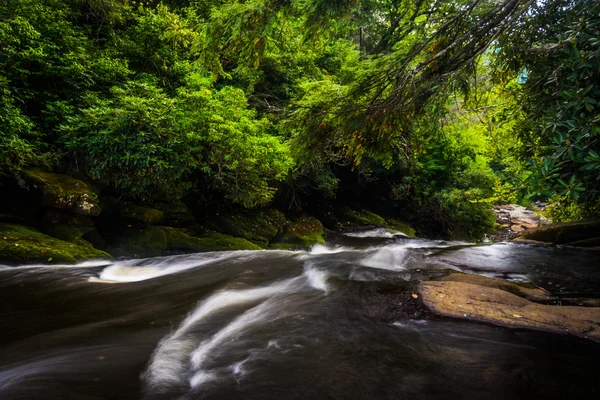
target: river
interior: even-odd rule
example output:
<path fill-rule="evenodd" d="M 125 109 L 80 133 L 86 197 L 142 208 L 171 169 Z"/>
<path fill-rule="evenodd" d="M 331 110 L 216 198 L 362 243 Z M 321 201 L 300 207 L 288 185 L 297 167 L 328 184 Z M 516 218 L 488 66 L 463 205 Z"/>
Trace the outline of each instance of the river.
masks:
<path fill-rule="evenodd" d="M 447 268 L 541 286 L 560 297 L 600 297 L 600 251 L 537 247 L 502 243 L 483 245 L 404 238 L 384 229 L 368 229 L 336 237 L 307 251 L 246 251 L 191 254 L 141 260 L 84 263 L 72 266 L 0 266 L 0 399 L 185 399 L 568 399 L 600 399 L 598 374 L 600 344 L 576 338 L 528 330 L 518 330 L 436 316 L 414 305 L 412 290 L 416 281 Z"/>

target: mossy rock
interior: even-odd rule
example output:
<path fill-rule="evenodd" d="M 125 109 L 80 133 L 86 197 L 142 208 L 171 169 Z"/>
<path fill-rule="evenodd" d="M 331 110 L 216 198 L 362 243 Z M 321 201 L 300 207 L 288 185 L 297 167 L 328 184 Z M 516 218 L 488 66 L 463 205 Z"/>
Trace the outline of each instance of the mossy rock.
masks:
<path fill-rule="evenodd" d="M 43 223 L 47 225 L 69 225 L 94 226 L 94 222 L 92 218 L 87 216 L 75 214 L 65 210 L 45 210 L 42 217 Z"/>
<path fill-rule="evenodd" d="M 32 228 L 21 225 L 0 223 L 0 262 L 12 264 L 51 263 L 74 263 L 91 259 L 111 259 L 110 255 L 102 251 L 93 248 L 90 244 L 79 238 L 75 243 L 67 242 L 44 234 Z"/>
<path fill-rule="evenodd" d="M 293 221 L 288 223 L 281 238 L 278 243 L 288 244 L 297 247 L 309 247 L 315 244 L 322 244 L 326 242 L 323 237 L 324 231 L 322 223 L 314 217 L 307 216 L 303 216 Z M 274 248 L 275 244 L 270 247 Z"/>
<path fill-rule="evenodd" d="M 70 209 L 78 214 L 92 216 L 98 216 L 102 210 L 96 201 L 96 196 L 83 181 L 68 176 L 37 170 L 26 170 L 21 173 L 19 184 L 23 189 L 32 190 L 38 193 L 41 198 L 41 205 L 47 208 L 66 209 Z"/>
<path fill-rule="evenodd" d="M 295 244 L 287 243 L 274 243 L 269 245 L 269 249 L 274 250 L 280 250 L 289 251 L 297 249 L 303 246 L 300 246 Z"/>
<path fill-rule="evenodd" d="M 171 254 L 175 252 L 182 252 L 186 253 L 194 252 L 245 250 L 260 250 L 260 247 L 244 239 L 237 238 L 211 231 L 204 232 L 201 237 L 196 237 L 181 229 L 162 226 L 148 226 L 146 227 L 132 227 L 113 242 L 111 253 L 116 256 L 139 257 L 151 257 Z"/>
<path fill-rule="evenodd" d="M 196 219 L 192 213 L 189 209 L 183 202 L 179 201 L 171 204 L 167 203 L 153 204 L 153 207 L 159 210 L 164 214 L 164 218 L 163 225 L 175 227 L 188 227 L 193 225 L 197 223 Z"/>
<path fill-rule="evenodd" d="M 341 211 L 339 218 L 338 228 L 349 228 L 362 226 L 369 225 L 376 225 L 384 227 L 386 223 L 384 218 L 370 211 L 366 210 L 354 210 L 346 208 Z"/>
<path fill-rule="evenodd" d="M 339 215 L 338 222 L 336 226 L 337 229 L 342 229 L 353 228 L 370 225 L 375 225 L 401 232 L 411 237 L 415 237 L 415 230 L 407 224 L 395 219 L 385 219 L 381 216 L 370 211 L 362 209 L 363 210 L 355 210 L 344 208 Z"/>
<path fill-rule="evenodd" d="M 411 237 L 415 237 L 416 233 L 415 229 L 413 228 L 409 225 L 401 221 L 394 219 L 386 219 L 385 221 L 386 225 L 384 227 L 403 233 L 408 236 Z"/>
<path fill-rule="evenodd" d="M 98 231 L 93 227 L 82 225 L 70 225 L 61 224 L 57 225 L 51 225 L 44 227 L 42 232 L 58 239 L 84 246 L 90 246 L 97 249 L 105 250 L 107 247 L 106 241 Z"/>
<path fill-rule="evenodd" d="M 149 207 L 126 202 L 123 202 L 120 208 L 120 213 L 123 218 L 130 221 L 139 222 L 150 225 L 156 225 L 162 223 L 164 220 L 164 215 L 161 211 L 154 208 Z"/>
<path fill-rule="evenodd" d="M 202 237 L 197 237 L 195 242 L 196 246 L 196 251 L 222 251 L 245 250 L 261 250 L 263 248 L 243 238 L 238 238 L 228 235 L 212 231 L 209 231 L 204 233 Z"/>
<path fill-rule="evenodd" d="M 284 214 L 278 210 L 270 209 L 268 210 L 263 210 L 250 213 L 220 216 L 216 218 L 213 226 L 217 231 L 237 237 L 245 239 L 265 248 L 272 239 L 282 232 L 288 222 Z"/>
<path fill-rule="evenodd" d="M 525 239 L 555 244 L 567 244 L 589 246 L 595 245 L 596 241 L 591 239 L 600 237 L 600 220 L 584 221 L 566 223 L 561 223 L 545 225 L 538 228 L 526 231 L 520 236 Z"/>
<path fill-rule="evenodd" d="M 132 223 L 140 223 L 148 225 L 156 225 L 161 224 L 164 220 L 164 215 L 160 210 L 150 207 L 127 202 L 111 197 L 103 197 L 101 204 L 103 211 L 103 218 L 125 220 Z"/>

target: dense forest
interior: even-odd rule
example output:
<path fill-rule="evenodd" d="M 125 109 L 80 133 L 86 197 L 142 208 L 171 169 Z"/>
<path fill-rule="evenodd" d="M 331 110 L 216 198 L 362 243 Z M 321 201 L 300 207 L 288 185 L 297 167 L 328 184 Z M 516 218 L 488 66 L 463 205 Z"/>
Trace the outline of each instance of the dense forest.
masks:
<path fill-rule="evenodd" d="M 100 197 L 108 196 L 144 205 L 184 203 L 206 215 L 271 207 L 292 216 L 307 214 L 319 216 L 345 206 L 360 207 L 411 222 L 420 232 L 439 237 L 478 239 L 495 228 L 492 204 L 549 202 L 546 215 L 554 221 L 571 221 L 600 216 L 600 4 L 589 0 L 245 0 L 171 0 L 155 1 L 103 0 L 0 0 L 0 172 L 7 180 L 30 169 L 60 173 L 94 184 Z"/>

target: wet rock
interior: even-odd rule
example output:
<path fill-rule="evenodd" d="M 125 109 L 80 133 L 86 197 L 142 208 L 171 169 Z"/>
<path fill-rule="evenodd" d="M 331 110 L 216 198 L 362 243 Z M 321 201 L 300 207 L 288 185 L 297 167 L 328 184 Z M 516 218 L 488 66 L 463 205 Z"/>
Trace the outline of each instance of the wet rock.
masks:
<path fill-rule="evenodd" d="M 17 181 L 20 188 L 29 191 L 28 196 L 38 196 L 42 207 L 58 209 L 69 209 L 78 214 L 89 216 L 98 216 L 102 210 L 95 200 L 96 197 L 84 182 L 68 176 L 37 170 L 24 170 L 19 176 Z"/>
<path fill-rule="evenodd" d="M 149 257 L 180 253 L 241 250 L 260 250 L 260 247 L 246 240 L 210 231 L 203 232 L 201 236 L 193 236 L 191 232 L 176 228 L 161 226 L 147 226 L 145 227 L 131 227 L 120 236 L 112 240 L 110 253 L 117 257 L 123 256 L 128 257 Z"/>
<path fill-rule="evenodd" d="M 594 307 L 560 306 L 547 305 L 535 303 L 507 291 L 485 285 L 456 281 L 441 280 L 421 282 L 418 291 L 425 305 L 432 311 L 440 315 L 489 323 L 512 328 L 521 328 L 542 330 L 552 332 L 573 335 L 598 341 L 600 341 L 600 308 Z"/>
<path fill-rule="evenodd" d="M 590 307 L 600 307 L 600 299 L 596 298 L 561 298 L 561 300 L 562 304 L 567 305 L 572 305 Z"/>
<path fill-rule="evenodd" d="M 536 287 L 532 285 L 520 284 L 515 283 L 496 278 L 492 278 L 474 274 L 466 274 L 457 272 L 453 272 L 449 275 L 438 278 L 437 280 L 444 281 L 459 282 L 466 283 L 503 290 L 521 297 L 523 297 L 533 301 L 549 301 L 555 298 L 547 291 L 541 288 Z"/>
<path fill-rule="evenodd" d="M 248 213 L 220 216 L 216 218 L 212 225 L 213 229 L 223 233 L 248 240 L 260 246 L 265 247 L 279 234 L 283 233 L 284 229 L 289 222 L 283 213 L 273 208 L 268 210 L 262 210 Z"/>
<path fill-rule="evenodd" d="M 524 239 L 555 244 L 561 244 L 577 246 L 588 247 L 597 245 L 600 234 L 600 219 L 593 221 L 585 221 L 566 223 L 559 223 L 544 226 L 524 232 L 521 236 Z"/>
<path fill-rule="evenodd" d="M 374 225 L 398 231 L 403 233 L 411 237 L 415 237 L 415 230 L 407 224 L 401 221 L 394 219 L 384 219 L 383 217 L 365 209 L 356 210 L 345 208 L 343 208 L 337 217 L 337 223 L 335 227 L 337 230 Z"/>
<path fill-rule="evenodd" d="M 284 249 L 295 247 L 309 247 L 315 244 L 321 244 L 325 243 L 323 236 L 324 232 L 324 228 L 321 222 L 313 217 L 303 216 L 291 222 L 286 225 L 283 233 L 277 242 L 271 248 Z"/>
<path fill-rule="evenodd" d="M 43 263 L 73 263 L 91 259 L 111 259 L 110 255 L 102 251 L 93 248 L 91 244 L 81 239 L 81 235 L 78 233 L 71 237 L 74 241 L 67 241 L 58 239 L 47 235 L 27 226 L 12 224 L 0 223 L 0 262 L 12 264 Z"/>
<path fill-rule="evenodd" d="M 131 203 L 126 202 L 122 204 L 120 209 L 120 213 L 125 220 L 131 220 L 129 221 L 139 222 L 150 225 L 160 224 L 164 219 L 164 215 L 161 211 L 154 208 L 138 205 Z"/>
<path fill-rule="evenodd" d="M 579 240 L 574 242 L 570 242 L 569 244 L 570 246 L 583 247 L 600 247 L 600 237 L 594 237 L 589 239 Z"/>

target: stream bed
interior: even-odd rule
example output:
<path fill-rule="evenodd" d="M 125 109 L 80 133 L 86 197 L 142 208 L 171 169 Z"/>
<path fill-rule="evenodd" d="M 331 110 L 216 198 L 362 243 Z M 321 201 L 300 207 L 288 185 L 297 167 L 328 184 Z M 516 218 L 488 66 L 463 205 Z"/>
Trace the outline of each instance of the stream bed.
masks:
<path fill-rule="evenodd" d="M 90 262 L 72 266 L 0 266 L 0 399 L 185 399 L 568 399 L 600 399 L 600 343 L 532 330 L 518 330 L 437 316 L 414 307 L 412 287 L 436 271 L 451 269 L 540 286 L 561 298 L 600 298 L 600 251 L 551 247 L 535 247 L 505 243 L 483 245 L 411 239 L 385 229 L 366 229 L 332 237 L 326 245 L 317 245 L 307 251 L 244 251 L 191 254 L 141 260 Z"/>

